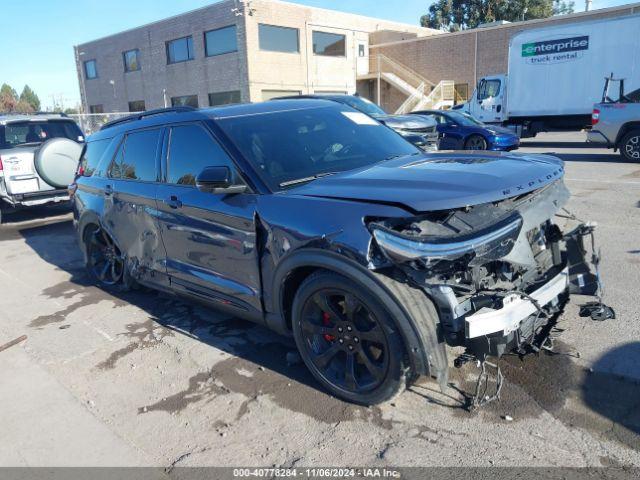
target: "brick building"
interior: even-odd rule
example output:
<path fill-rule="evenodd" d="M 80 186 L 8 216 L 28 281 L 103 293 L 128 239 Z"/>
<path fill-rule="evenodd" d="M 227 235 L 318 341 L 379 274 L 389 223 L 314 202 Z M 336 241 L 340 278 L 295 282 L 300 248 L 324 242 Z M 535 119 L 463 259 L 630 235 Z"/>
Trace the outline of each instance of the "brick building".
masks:
<path fill-rule="evenodd" d="M 226 0 L 200 9 L 76 46 L 75 51 L 82 103 L 87 112 L 135 111 L 184 104 L 202 107 L 221 104 L 263 100 L 276 96 L 300 93 L 336 92 L 353 93 L 356 89 L 356 76 L 369 68 L 369 34 L 376 32 L 386 40 L 414 38 L 442 33 L 437 31 L 416 26 L 271 0 Z"/>
<path fill-rule="evenodd" d="M 465 100 L 482 76 L 507 72 L 509 42 L 514 35 L 524 30 L 640 13 L 640 3 L 522 22 L 509 23 L 505 22 L 455 33 L 446 33 L 417 26 L 272 0 L 226 0 L 206 7 L 77 46 L 75 51 L 82 103 L 86 112 L 134 111 L 178 104 L 204 106 L 263 100 L 277 96 L 301 93 L 358 93 L 376 101 L 389 112 L 401 111 L 419 103 L 422 107 L 437 108 Z"/>
<path fill-rule="evenodd" d="M 576 23 L 640 13 L 640 2 L 621 6 L 521 22 L 507 23 L 440 35 L 407 39 L 374 41 L 370 48 L 370 73 L 366 76 L 361 76 L 358 85 L 358 92 L 378 102 L 388 111 L 395 111 L 407 98 L 408 91 L 403 91 L 392 81 L 387 81 L 383 78 L 378 93 L 377 75 L 400 65 L 407 71 L 404 80 L 411 82 L 415 88 L 419 80 L 426 83 L 427 87 L 436 85 L 443 80 L 451 80 L 457 87 L 458 93 L 463 97 L 471 94 L 478 80 L 487 75 L 507 73 L 508 67 L 508 49 L 511 38 L 520 31 L 554 26 L 559 24 Z M 379 58 L 383 59 L 379 68 L 378 64 Z M 371 38 L 375 40 L 377 35 L 372 34 Z M 391 65 L 385 69 L 385 63 Z"/>

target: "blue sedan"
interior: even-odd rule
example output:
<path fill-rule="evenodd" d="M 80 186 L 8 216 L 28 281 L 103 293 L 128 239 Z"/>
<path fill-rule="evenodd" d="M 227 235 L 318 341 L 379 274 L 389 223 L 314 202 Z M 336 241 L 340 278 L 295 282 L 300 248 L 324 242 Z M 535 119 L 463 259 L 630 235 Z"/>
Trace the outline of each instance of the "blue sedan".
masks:
<path fill-rule="evenodd" d="M 502 127 L 484 124 L 467 114 L 456 111 L 425 110 L 411 113 L 426 116 L 430 116 L 437 121 L 437 130 L 441 137 L 439 145 L 439 150 L 480 150 L 509 151 L 519 148 L 519 137 L 510 130 Z"/>

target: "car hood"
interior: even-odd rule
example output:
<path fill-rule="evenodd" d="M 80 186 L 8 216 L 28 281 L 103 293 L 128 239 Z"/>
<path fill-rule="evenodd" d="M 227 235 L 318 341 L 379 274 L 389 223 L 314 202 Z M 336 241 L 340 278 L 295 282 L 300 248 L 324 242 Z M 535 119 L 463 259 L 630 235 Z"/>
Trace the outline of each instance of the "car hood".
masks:
<path fill-rule="evenodd" d="M 487 125 L 483 127 L 469 127 L 472 128 L 476 128 L 479 130 L 483 130 L 490 133 L 501 136 L 517 136 L 514 131 L 504 127 Z"/>
<path fill-rule="evenodd" d="M 438 153 L 404 157 L 379 163 L 365 168 L 323 177 L 289 191 L 290 194 L 400 205 L 415 212 L 423 212 L 458 208 L 497 201 L 532 191 L 563 177 L 563 161 L 555 157 L 546 155 L 504 153 L 500 152 L 483 152 L 482 154 Z"/>
<path fill-rule="evenodd" d="M 417 115 L 377 115 L 375 118 L 389 127 L 395 129 L 403 129 L 416 130 L 436 127 L 436 122 L 432 119 Z"/>

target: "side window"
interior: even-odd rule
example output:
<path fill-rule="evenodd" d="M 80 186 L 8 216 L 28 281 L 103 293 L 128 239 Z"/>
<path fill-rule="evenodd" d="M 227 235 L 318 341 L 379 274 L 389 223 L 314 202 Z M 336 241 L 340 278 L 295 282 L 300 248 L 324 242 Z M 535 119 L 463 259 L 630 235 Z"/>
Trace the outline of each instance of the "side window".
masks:
<path fill-rule="evenodd" d="M 131 180 L 150 181 L 157 181 L 157 171 L 156 162 L 159 143 L 161 133 L 161 129 L 139 131 L 128 134 L 119 149 L 110 170 L 109 175 L 112 178 L 119 178 Z"/>
<path fill-rule="evenodd" d="M 114 158 L 109 168 L 108 173 L 108 178 L 118 179 L 122 178 L 122 164 L 124 156 L 124 149 L 125 141 L 123 140 L 118 148 Z"/>
<path fill-rule="evenodd" d="M 100 162 L 100 161 L 112 139 L 106 139 L 102 140 L 99 140 L 87 143 L 86 147 L 80 160 L 80 166 L 78 170 L 78 173 L 83 176 L 89 177 L 93 175 Z"/>
<path fill-rule="evenodd" d="M 228 166 L 235 177 L 236 168 L 232 161 L 217 142 L 199 125 L 185 125 L 173 127 L 171 132 L 167 171 L 167 183 L 181 185 L 195 185 L 196 176 L 206 167 L 211 166 Z"/>
<path fill-rule="evenodd" d="M 482 81 L 479 87 L 478 94 L 478 100 L 483 100 L 488 98 L 495 97 L 499 94 L 500 90 L 501 82 L 499 79 L 488 80 Z"/>
<path fill-rule="evenodd" d="M 448 122 L 448 118 L 443 115 L 438 114 L 434 114 L 433 117 L 436 122 L 440 125 L 446 125 Z"/>

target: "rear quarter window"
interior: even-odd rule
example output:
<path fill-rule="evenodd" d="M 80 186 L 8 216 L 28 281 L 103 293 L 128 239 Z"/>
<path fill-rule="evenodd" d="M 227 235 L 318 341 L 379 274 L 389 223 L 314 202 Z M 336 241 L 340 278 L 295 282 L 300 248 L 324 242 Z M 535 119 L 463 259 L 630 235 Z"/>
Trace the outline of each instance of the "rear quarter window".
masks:
<path fill-rule="evenodd" d="M 105 139 L 88 142 L 80 159 L 79 174 L 86 177 L 91 177 L 96 172 L 101 160 L 110 144 L 113 139 Z"/>

